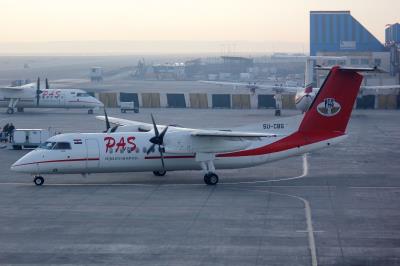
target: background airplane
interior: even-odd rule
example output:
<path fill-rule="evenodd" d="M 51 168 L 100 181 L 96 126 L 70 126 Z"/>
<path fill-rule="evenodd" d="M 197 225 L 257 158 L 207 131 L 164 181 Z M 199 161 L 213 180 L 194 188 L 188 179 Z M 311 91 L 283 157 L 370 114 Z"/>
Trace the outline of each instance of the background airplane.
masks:
<path fill-rule="evenodd" d="M 45 180 L 40 174 L 102 173 L 152 171 L 156 175 L 164 175 L 167 171 L 186 170 L 204 170 L 204 183 L 211 185 L 217 184 L 219 179 L 215 169 L 232 169 L 249 167 L 328 147 L 345 139 L 347 126 L 363 77 L 357 70 L 337 66 L 332 69 L 309 109 L 304 115 L 280 119 L 269 123 L 262 122 L 229 130 L 210 130 L 157 125 L 152 116 L 152 124 L 114 118 L 109 119 L 107 115 L 98 118 L 106 121 L 106 133 L 79 133 L 61 134 L 50 138 L 42 147 L 28 153 L 13 164 L 11 170 L 34 175 L 34 183 L 41 186 Z M 363 69 L 363 71 L 373 71 L 376 69 Z M 110 121 L 116 125 L 111 129 Z"/>
<path fill-rule="evenodd" d="M 13 114 L 16 107 L 19 111 L 23 111 L 24 108 L 80 108 L 89 109 L 87 113 L 92 114 L 94 109 L 105 106 L 101 102 L 94 97 L 90 95 L 85 91 L 77 89 L 51 89 L 46 78 L 45 89 L 40 89 L 40 80 L 38 77 L 36 84 L 34 83 L 13 87 L 9 86 L 5 87 L 0 87 L 0 107 L 7 107 L 7 114 Z"/>
<path fill-rule="evenodd" d="M 345 61 L 347 57 L 321 56 L 277 56 L 277 58 L 305 59 L 305 76 L 304 87 L 294 86 L 275 85 L 259 84 L 252 82 L 247 83 L 239 82 L 201 81 L 199 82 L 225 86 L 241 87 L 248 88 L 253 94 L 258 90 L 265 90 L 273 93 L 276 102 L 275 115 L 278 116 L 281 114 L 282 102 L 282 95 L 295 93 L 295 103 L 296 109 L 303 112 L 307 111 L 315 96 L 319 89 L 312 86 L 313 80 L 313 62 L 316 60 L 340 60 Z M 397 84 L 393 85 L 369 86 L 361 86 L 360 96 L 363 90 L 367 89 L 376 91 L 383 90 L 400 89 L 400 85 Z M 332 67 L 325 67 L 317 66 L 316 69 L 325 70 L 330 70 Z M 381 69 L 375 72 L 383 72 Z"/>

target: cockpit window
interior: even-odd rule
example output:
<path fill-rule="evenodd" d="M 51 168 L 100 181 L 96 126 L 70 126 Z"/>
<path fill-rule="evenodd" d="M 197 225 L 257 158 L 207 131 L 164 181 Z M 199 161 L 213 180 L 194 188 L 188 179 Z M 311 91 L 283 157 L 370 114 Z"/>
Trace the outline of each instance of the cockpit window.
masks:
<path fill-rule="evenodd" d="M 77 93 L 77 97 L 89 97 L 92 96 L 87 93 Z"/>
<path fill-rule="evenodd" d="M 53 149 L 62 150 L 71 149 L 71 146 L 69 142 L 57 142 L 53 147 Z"/>
<path fill-rule="evenodd" d="M 39 148 L 43 149 L 52 150 L 64 150 L 71 149 L 71 146 L 69 142 L 44 142 Z"/>
<path fill-rule="evenodd" d="M 39 148 L 44 149 L 51 150 L 56 143 L 57 142 L 46 142 L 42 143 L 39 147 Z"/>

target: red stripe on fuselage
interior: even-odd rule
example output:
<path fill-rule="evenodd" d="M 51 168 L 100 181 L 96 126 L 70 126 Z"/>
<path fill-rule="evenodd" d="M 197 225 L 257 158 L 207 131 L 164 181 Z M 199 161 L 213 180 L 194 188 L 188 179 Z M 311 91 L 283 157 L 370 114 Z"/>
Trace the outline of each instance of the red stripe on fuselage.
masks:
<path fill-rule="evenodd" d="M 76 159 L 72 159 L 56 160 L 40 161 L 28 163 L 21 164 L 15 165 L 13 166 L 19 166 L 35 164 L 48 163 L 66 162 L 84 161 L 93 161 L 100 160 L 100 158 L 80 158 Z"/>

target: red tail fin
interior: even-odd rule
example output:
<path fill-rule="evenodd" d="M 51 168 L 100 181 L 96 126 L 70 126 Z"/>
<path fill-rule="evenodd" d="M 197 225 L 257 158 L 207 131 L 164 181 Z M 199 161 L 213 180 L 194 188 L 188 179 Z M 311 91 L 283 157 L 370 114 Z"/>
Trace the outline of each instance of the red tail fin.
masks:
<path fill-rule="evenodd" d="M 356 71 L 347 69 L 340 69 L 340 67 L 333 67 L 326 78 L 324 83 L 315 98 L 309 109 L 306 113 L 300 125 L 299 130 L 301 132 L 317 132 L 324 131 L 333 132 L 345 132 L 356 98 L 359 91 L 363 76 L 357 73 Z"/>

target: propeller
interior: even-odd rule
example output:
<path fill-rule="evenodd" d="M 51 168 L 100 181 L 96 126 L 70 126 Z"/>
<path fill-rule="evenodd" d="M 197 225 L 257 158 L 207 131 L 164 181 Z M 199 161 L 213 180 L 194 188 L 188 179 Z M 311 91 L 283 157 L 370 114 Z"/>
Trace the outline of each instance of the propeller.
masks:
<path fill-rule="evenodd" d="M 40 95 L 42 92 L 40 89 L 40 79 L 38 76 L 36 87 L 36 105 L 39 106 L 40 96 Z"/>
<path fill-rule="evenodd" d="M 47 91 L 50 87 L 48 81 L 47 77 L 45 80 L 45 87 Z"/>
<path fill-rule="evenodd" d="M 107 113 L 105 108 L 104 107 L 104 111 L 106 126 L 106 131 L 105 129 L 104 133 L 113 133 L 117 130 L 118 126 L 118 125 L 115 126 L 111 128 L 111 125 L 109 121 Z"/>
<path fill-rule="evenodd" d="M 163 146 L 162 148 L 164 137 L 168 129 L 168 126 L 165 127 L 161 133 L 159 133 L 157 126 L 154 119 L 153 115 L 151 113 L 151 117 L 154 129 L 155 136 L 154 136 L 149 140 L 152 144 L 148 150 L 147 153 L 148 154 L 153 151 L 154 151 L 155 146 L 158 145 L 158 150 L 160 154 L 161 161 L 163 169 L 165 172 L 164 154 L 165 150 Z"/>

